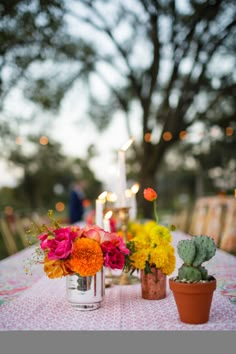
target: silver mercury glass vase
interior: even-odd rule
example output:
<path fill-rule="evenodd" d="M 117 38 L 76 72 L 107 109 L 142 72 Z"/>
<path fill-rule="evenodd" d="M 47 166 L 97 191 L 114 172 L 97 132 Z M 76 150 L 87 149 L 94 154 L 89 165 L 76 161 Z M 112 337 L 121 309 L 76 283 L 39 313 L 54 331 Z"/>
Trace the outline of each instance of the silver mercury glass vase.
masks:
<path fill-rule="evenodd" d="M 93 276 L 80 276 L 79 274 L 75 274 L 66 276 L 66 291 L 67 299 L 71 306 L 78 310 L 83 311 L 88 311 L 97 309 L 100 307 L 105 295 L 105 273 L 103 268 Z"/>

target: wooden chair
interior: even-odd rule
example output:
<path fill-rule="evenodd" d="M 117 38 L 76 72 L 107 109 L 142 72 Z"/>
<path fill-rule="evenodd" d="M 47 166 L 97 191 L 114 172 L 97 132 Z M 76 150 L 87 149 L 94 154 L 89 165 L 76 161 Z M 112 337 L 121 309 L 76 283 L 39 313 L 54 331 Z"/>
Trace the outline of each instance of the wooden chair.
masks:
<path fill-rule="evenodd" d="M 236 199 L 232 197 L 228 202 L 228 208 L 226 216 L 225 221 L 224 229 L 223 229 L 221 241 L 219 246 L 221 249 L 234 254 L 236 255 Z"/>
<path fill-rule="evenodd" d="M 32 223 L 38 226 L 42 226 L 40 225 L 44 224 L 48 225 L 50 222 L 49 217 L 48 219 L 47 215 L 40 215 L 39 213 L 35 212 L 33 213 L 32 214 L 30 218 Z"/>
<path fill-rule="evenodd" d="M 30 228 L 31 223 L 30 219 L 25 217 L 15 216 L 16 233 L 18 234 L 21 240 L 23 246 L 25 247 L 29 246 L 29 244 L 26 235 L 27 230 Z"/>
<path fill-rule="evenodd" d="M 214 239 L 215 242 L 217 247 L 220 247 L 223 230 L 225 229 L 225 224 L 229 210 L 232 199 L 231 197 L 224 196 L 221 196 L 217 197 L 212 197 L 210 201 L 208 213 L 206 220 L 206 227 L 204 231 L 204 233 L 210 236 Z"/>
<path fill-rule="evenodd" d="M 212 197 L 202 197 L 197 200 L 194 207 L 190 227 L 188 231 L 189 235 L 206 235 L 211 236 L 214 240 L 217 247 L 236 254 L 236 213 L 235 208 L 236 200 L 234 197 L 226 196 L 214 196 Z"/>
<path fill-rule="evenodd" d="M 190 211 L 186 209 L 184 209 L 175 214 L 171 221 L 172 224 L 175 225 L 176 229 L 180 230 L 184 232 L 186 232 L 188 231 L 190 216 Z"/>
<path fill-rule="evenodd" d="M 207 217 L 210 204 L 210 197 L 202 197 L 198 199 L 197 200 L 193 209 L 192 215 L 188 232 L 191 235 L 200 235 L 205 233 Z"/>
<path fill-rule="evenodd" d="M 26 217 L 20 217 L 19 215 L 15 214 L 14 215 L 14 219 L 10 220 L 4 216 L 3 215 L 0 219 L 0 235 L 2 238 L 6 251 L 6 256 L 11 255 L 19 251 L 24 248 L 28 247 L 30 243 L 27 237 L 27 231 L 30 227 L 31 223 L 32 223 L 30 219 Z"/>
<path fill-rule="evenodd" d="M 9 255 L 11 255 L 17 252 L 18 250 L 18 248 L 13 234 L 9 226 L 9 225 L 4 217 L 1 217 L 0 220 L 0 232 L 2 236 L 6 249 Z"/>

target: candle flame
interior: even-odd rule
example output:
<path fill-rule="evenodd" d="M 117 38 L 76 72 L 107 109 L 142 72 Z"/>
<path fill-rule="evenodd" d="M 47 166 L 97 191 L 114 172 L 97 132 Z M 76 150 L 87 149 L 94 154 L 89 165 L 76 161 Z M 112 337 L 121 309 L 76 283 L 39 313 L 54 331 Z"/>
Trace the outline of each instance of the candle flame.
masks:
<path fill-rule="evenodd" d="M 123 144 L 120 150 L 125 151 L 131 146 L 134 141 L 134 138 L 132 137 L 124 144 Z"/>
<path fill-rule="evenodd" d="M 127 198 L 131 198 L 132 194 L 132 191 L 130 189 L 126 189 L 125 192 L 126 199 Z"/>
<path fill-rule="evenodd" d="M 115 193 L 109 192 L 107 195 L 107 201 L 110 202 L 114 203 L 117 199 L 117 195 Z"/>
<path fill-rule="evenodd" d="M 98 198 L 99 200 L 107 198 L 106 197 L 108 192 L 106 191 L 105 191 L 99 195 Z"/>
<path fill-rule="evenodd" d="M 104 215 L 104 219 L 109 220 L 112 216 L 113 212 L 111 211 L 110 211 L 106 212 L 106 214 Z"/>
<path fill-rule="evenodd" d="M 135 183 L 131 188 L 132 193 L 135 194 L 139 191 L 140 186 L 139 183 Z"/>

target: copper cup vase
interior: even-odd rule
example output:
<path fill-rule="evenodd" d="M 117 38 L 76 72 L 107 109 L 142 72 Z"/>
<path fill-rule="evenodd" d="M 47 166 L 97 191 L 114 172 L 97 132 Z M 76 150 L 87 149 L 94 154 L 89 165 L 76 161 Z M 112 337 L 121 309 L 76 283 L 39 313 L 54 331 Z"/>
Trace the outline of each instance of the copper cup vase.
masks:
<path fill-rule="evenodd" d="M 143 299 L 152 300 L 158 300 L 162 299 L 166 297 L 166 275 L 162 273 L 162 271 L 161 270 L 156 268 L 157 267 L 151 267 L 151 273 L 147 273 L 146 275 L 144 270 L 141 270 L 141 289 L 142 297 Z"/>

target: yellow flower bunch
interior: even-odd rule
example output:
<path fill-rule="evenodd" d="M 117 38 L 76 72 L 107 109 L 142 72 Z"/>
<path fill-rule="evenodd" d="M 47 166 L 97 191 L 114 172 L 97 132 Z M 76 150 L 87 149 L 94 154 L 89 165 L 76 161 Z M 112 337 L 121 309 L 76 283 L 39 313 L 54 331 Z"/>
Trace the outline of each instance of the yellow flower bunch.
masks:
<path fill-rule="evenodd" d="M 170 231 L 167 227 L 157 224 L 153 221 L 149 221 L 144 224 L 131 224 L 130 227 L 133 231 L 134 236 L 130 242 L 130 248 L 134 250 L 129 257 L 130 262 L 133 268 L 138 269 L 144 269 L 148 270 L 149 267 L 154 266 L 157 268 L 161 269 L 164 274 L 169 275 L 174 271 L 175 267 L 175 258 L 174 249 L 171 244 L 172 238 Z"/>
<path fill-rule="evenodd" d="M 169 275 L 174 271 L 176 262 L 174 247 L 171 245 L 172 237 L 170 229 L 158 223 L 157 207 L 156 203 L 157 199 L 157 193 L 152 188 L 144 189 L 144 196 L 146 200 L 153 202 L 154 208 L 155 221 L 149 221 L 143 224 L 139 223 L 130 223 L 129 230 L 133 236 L 127 245 L 130 251 L 130 254 L 126 263 L 127 269 L 144 269 L 146 273 L 151 272 L 151 267 L 155 266 L 157 268 L 161 270 L 164 274 Z"/>

